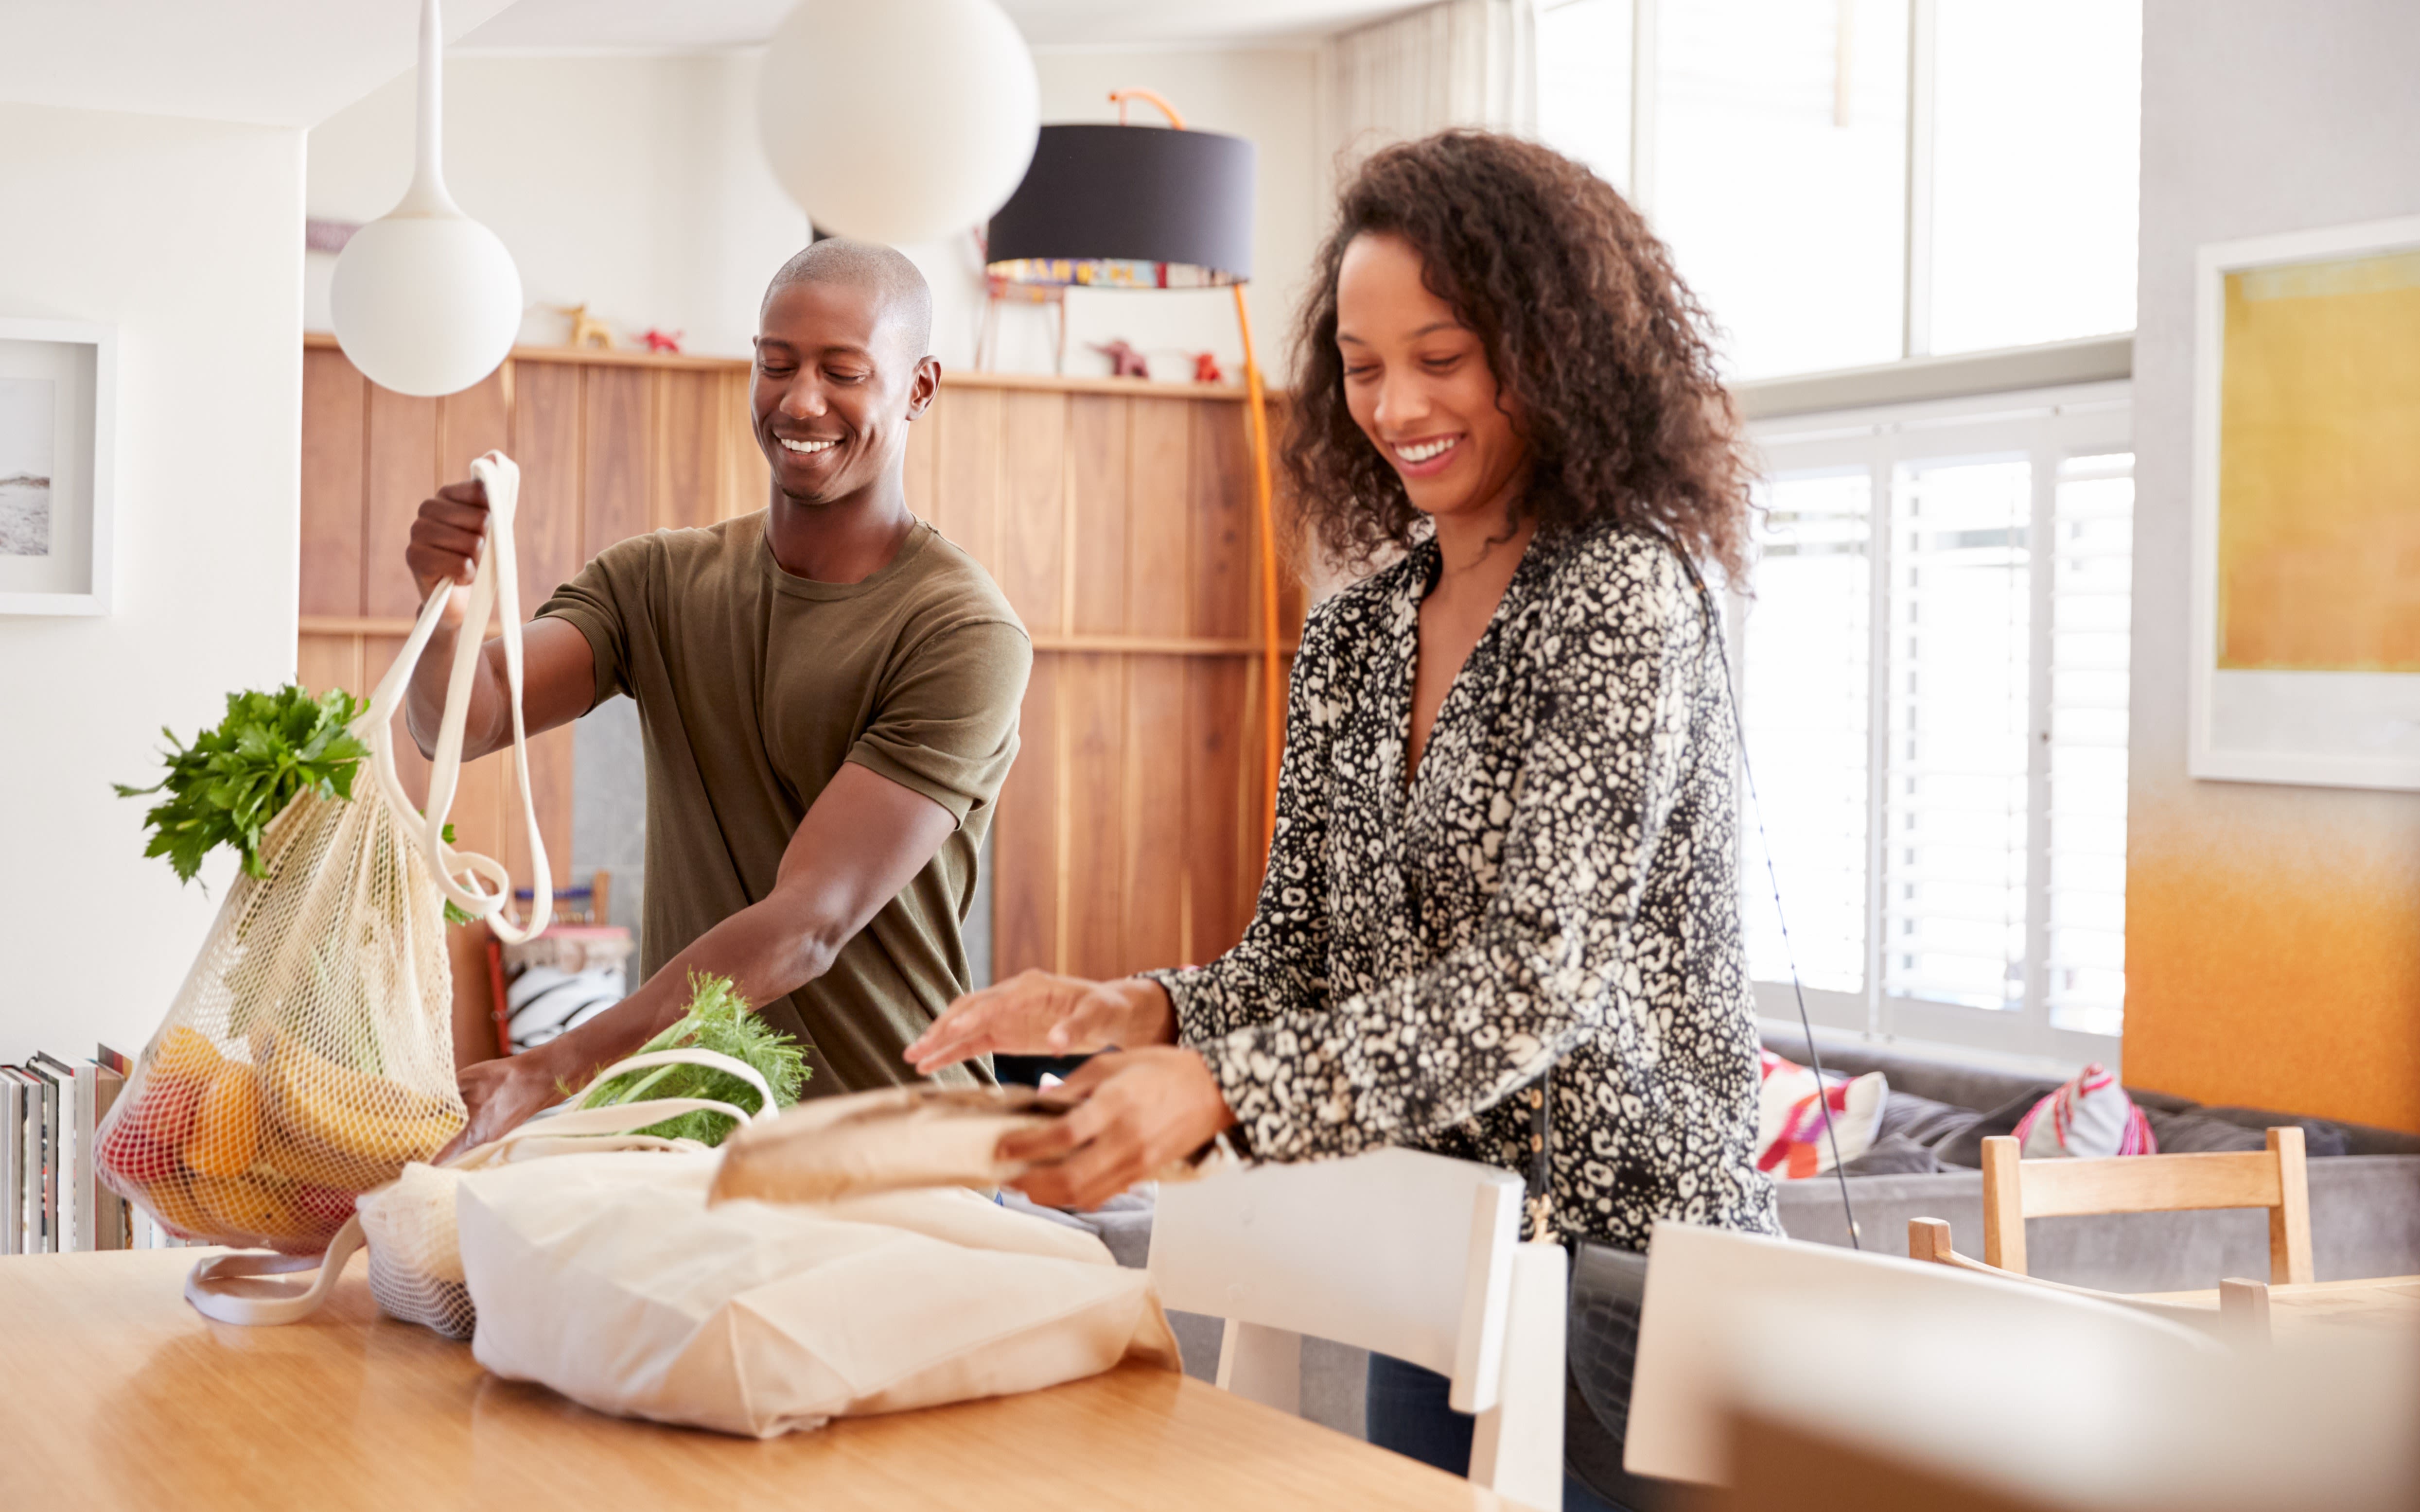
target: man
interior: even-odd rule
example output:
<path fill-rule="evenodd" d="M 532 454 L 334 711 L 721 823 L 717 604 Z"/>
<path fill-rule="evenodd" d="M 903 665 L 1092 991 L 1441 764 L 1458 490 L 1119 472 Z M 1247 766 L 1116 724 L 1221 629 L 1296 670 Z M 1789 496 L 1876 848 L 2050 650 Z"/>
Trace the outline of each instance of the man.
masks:
<path fill-rule="evenodd" d="M 889 248 L 832 239 L 804 250 L 777 273 L 763 301 L 752 388 L 753 432 L 773 471 L 768 511 L 700 530 L 660 532 L 611 545 L 542 607 L 525 631 L 525 722 L 533 732 L 565 724 L 618 693 L 637 701 L 645 743 L 649 807 L 642 987 L 623 1003 L 543 1046 L 464 1070 L 465 1146 L 499 1135 L 675 1022 L 686 1007 L 692 970 L 730 977 L 755 1010 L 807 1048 L 810 1095 L 831 1095 L 910 1078 L 903 1049 L 971 981 L 960 931 L 993 801 L 1013 758 L 1032 646 L 1013 609 L 980 565 L 909 512 L 902 485 L 907 429 L 934 400 L 940 366 L 929 353 L 930 293 L 911 262 Z M 481 485 L 450 485 L 422 505 L 406 556 L 424 595 L 442 579 L 467 585 L 488 517 Z M 465 758 L 508 747 L 511 726 L 501 641 L 486 644 L 469 712 Z M 425 752 L 439 726 L 454 621 L 424 656 L 406 702 L 409 725 Z"/>

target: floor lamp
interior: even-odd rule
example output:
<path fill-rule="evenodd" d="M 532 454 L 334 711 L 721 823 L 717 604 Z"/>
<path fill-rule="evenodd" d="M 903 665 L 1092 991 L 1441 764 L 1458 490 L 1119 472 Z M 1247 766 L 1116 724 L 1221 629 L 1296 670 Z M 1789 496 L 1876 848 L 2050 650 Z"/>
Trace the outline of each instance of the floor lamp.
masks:
<path fill-rule="evenodd" d="M 1250 141 L 1219 133 L 1188 130 L 1174 107 L 1150 89 L 1113 90 L 1120 124 L 1045 125 L 1025 180 L 989 224 L 987 274 L 1010 284 L 1132 289 L 1231 286 L 1241 334 L 1258 509 L 1265 778 L 1271 807 L 1264 815 L 1264 845 L 1273 833 L 1275 795 L 1283 741 L 1284 675 L 1279 638 L 1278 579 L 1265 394 L 1243 287 L 1249 278 L 1256 153 Z M 1125 120 L 1128 102 L 1144 100 L 1165 113 L 1171 130 L 1130 127 Z"/>

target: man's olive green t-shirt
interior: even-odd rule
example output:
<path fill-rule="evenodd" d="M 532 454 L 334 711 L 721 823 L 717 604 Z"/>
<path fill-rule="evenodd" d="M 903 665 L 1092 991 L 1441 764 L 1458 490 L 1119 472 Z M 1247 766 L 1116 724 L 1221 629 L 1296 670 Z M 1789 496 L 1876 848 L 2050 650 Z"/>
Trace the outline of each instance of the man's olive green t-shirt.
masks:
<path fill-rule="evenodd" d="M 982 566 L 927 524 L 917 522 L 892 562 L 860 583 L 828 583 L 789 575 L 772 559 L 761 512 L 707 528 L 657 532 L 610 546 L 538 610 L 577 625 L 594 651 L 597 702 L 625 693 L 637 702 L 646 759 L 647 815 L 641 971 L 650 977 L 715 925 L 767 897 L 799 821 L 845 763 L 855 763 L 942 806 L 957 825 L 932 861 L 849 942 L 823 975 L 759 1012 L 808 1049 L 810 1097 L 916 1080 L 901 1052 L 971 980 L 961 928 L 975 893 L 978 855 L 999 789 L 1017 749 L 1017 714 L 1032 665 L 1032 645 L 1013 609 Z"/>

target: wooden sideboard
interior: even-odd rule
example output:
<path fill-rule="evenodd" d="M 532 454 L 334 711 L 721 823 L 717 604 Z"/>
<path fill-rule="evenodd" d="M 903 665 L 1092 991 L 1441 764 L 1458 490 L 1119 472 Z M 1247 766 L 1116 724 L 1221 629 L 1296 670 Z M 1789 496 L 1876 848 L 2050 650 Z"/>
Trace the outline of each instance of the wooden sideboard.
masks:
<path fill-rule="evenodd" d="M 1258 532 L 1241 387 L 948 373 L 937 404 L 910 431 L 907 486 L 911 506 L 989 568 L 1032 632 L 1037 658 L 1022 717 L 1022 751 L 1002 795 L 993 837 L 995 974 L 1039 966 L 1099 977 L 1215 955 L 1241 934 L 1263 871 Z M 763 508 L 768 476 L 749 427 L 745 361 L 524 347 L 478 387 L 442 399 L 408 398 L 367 382 L 327 336 L 305 336 L 299 680 L 365 694 L 396 656 L 417 606 L 401 552 L 419 501 L 487 449 L 503 448 L 521 464 L 520 583 L 525 614 L 606 544 L 650 530 L 704 524 Z M 462 842 L 529 872 L 509 764 L 495 756 L 467 766 L 453 817 Z M 565 729 L 532 741 L 532 781 L 555 882 L 568 883 L 575 766 Z M 1280 574 L 1280 635 L 1289 647 L 1299 633 L 1303 594 L 1292 571 Z M 406 785 L 425 793 L 425 768 L 406 744 Z"/>

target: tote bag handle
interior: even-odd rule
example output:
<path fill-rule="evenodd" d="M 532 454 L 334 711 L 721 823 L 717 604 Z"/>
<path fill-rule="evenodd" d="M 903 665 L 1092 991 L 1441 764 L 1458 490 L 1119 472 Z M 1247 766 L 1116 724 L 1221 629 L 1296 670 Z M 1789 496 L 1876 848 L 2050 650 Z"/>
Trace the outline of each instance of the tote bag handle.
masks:
<path fill-rule="evenodd" d="M 523 702 L 525 666 L 514 529 L 518 501 L 519 467 L 502 452 L 492 451 L 473 461 L 472 471 L 487 494 L 490 525 L 482 542 L 463 622 L 457 635 L 444 706 L 431 764 L 426 812 L 415 808 L 400 782 L 396 764 L 394 724 L 417 665 L 442 618 L 455 585 L 443 580 L 432 591 L 402 649 L 372 695 L 369 709 L 352 728 L 370 747 L 381 793 L 399 825 L 424 851 L 444 896 L 473 918 L 486 920 L 498 937 L 508 944 L 521 943 L 545 931 L 552 912 L 551 869 L 532 795 Z M 484 626 L 499 609 L 512 724 L 512 748 L 532 864 L 533 902 L 526 922 L 516 925 L 509 915 L 513 890 L 508 870 L 493 857 L 457 849 L 444 837 L 446 819 L 458 790 L 472 688 L 482 652 Z"/>

